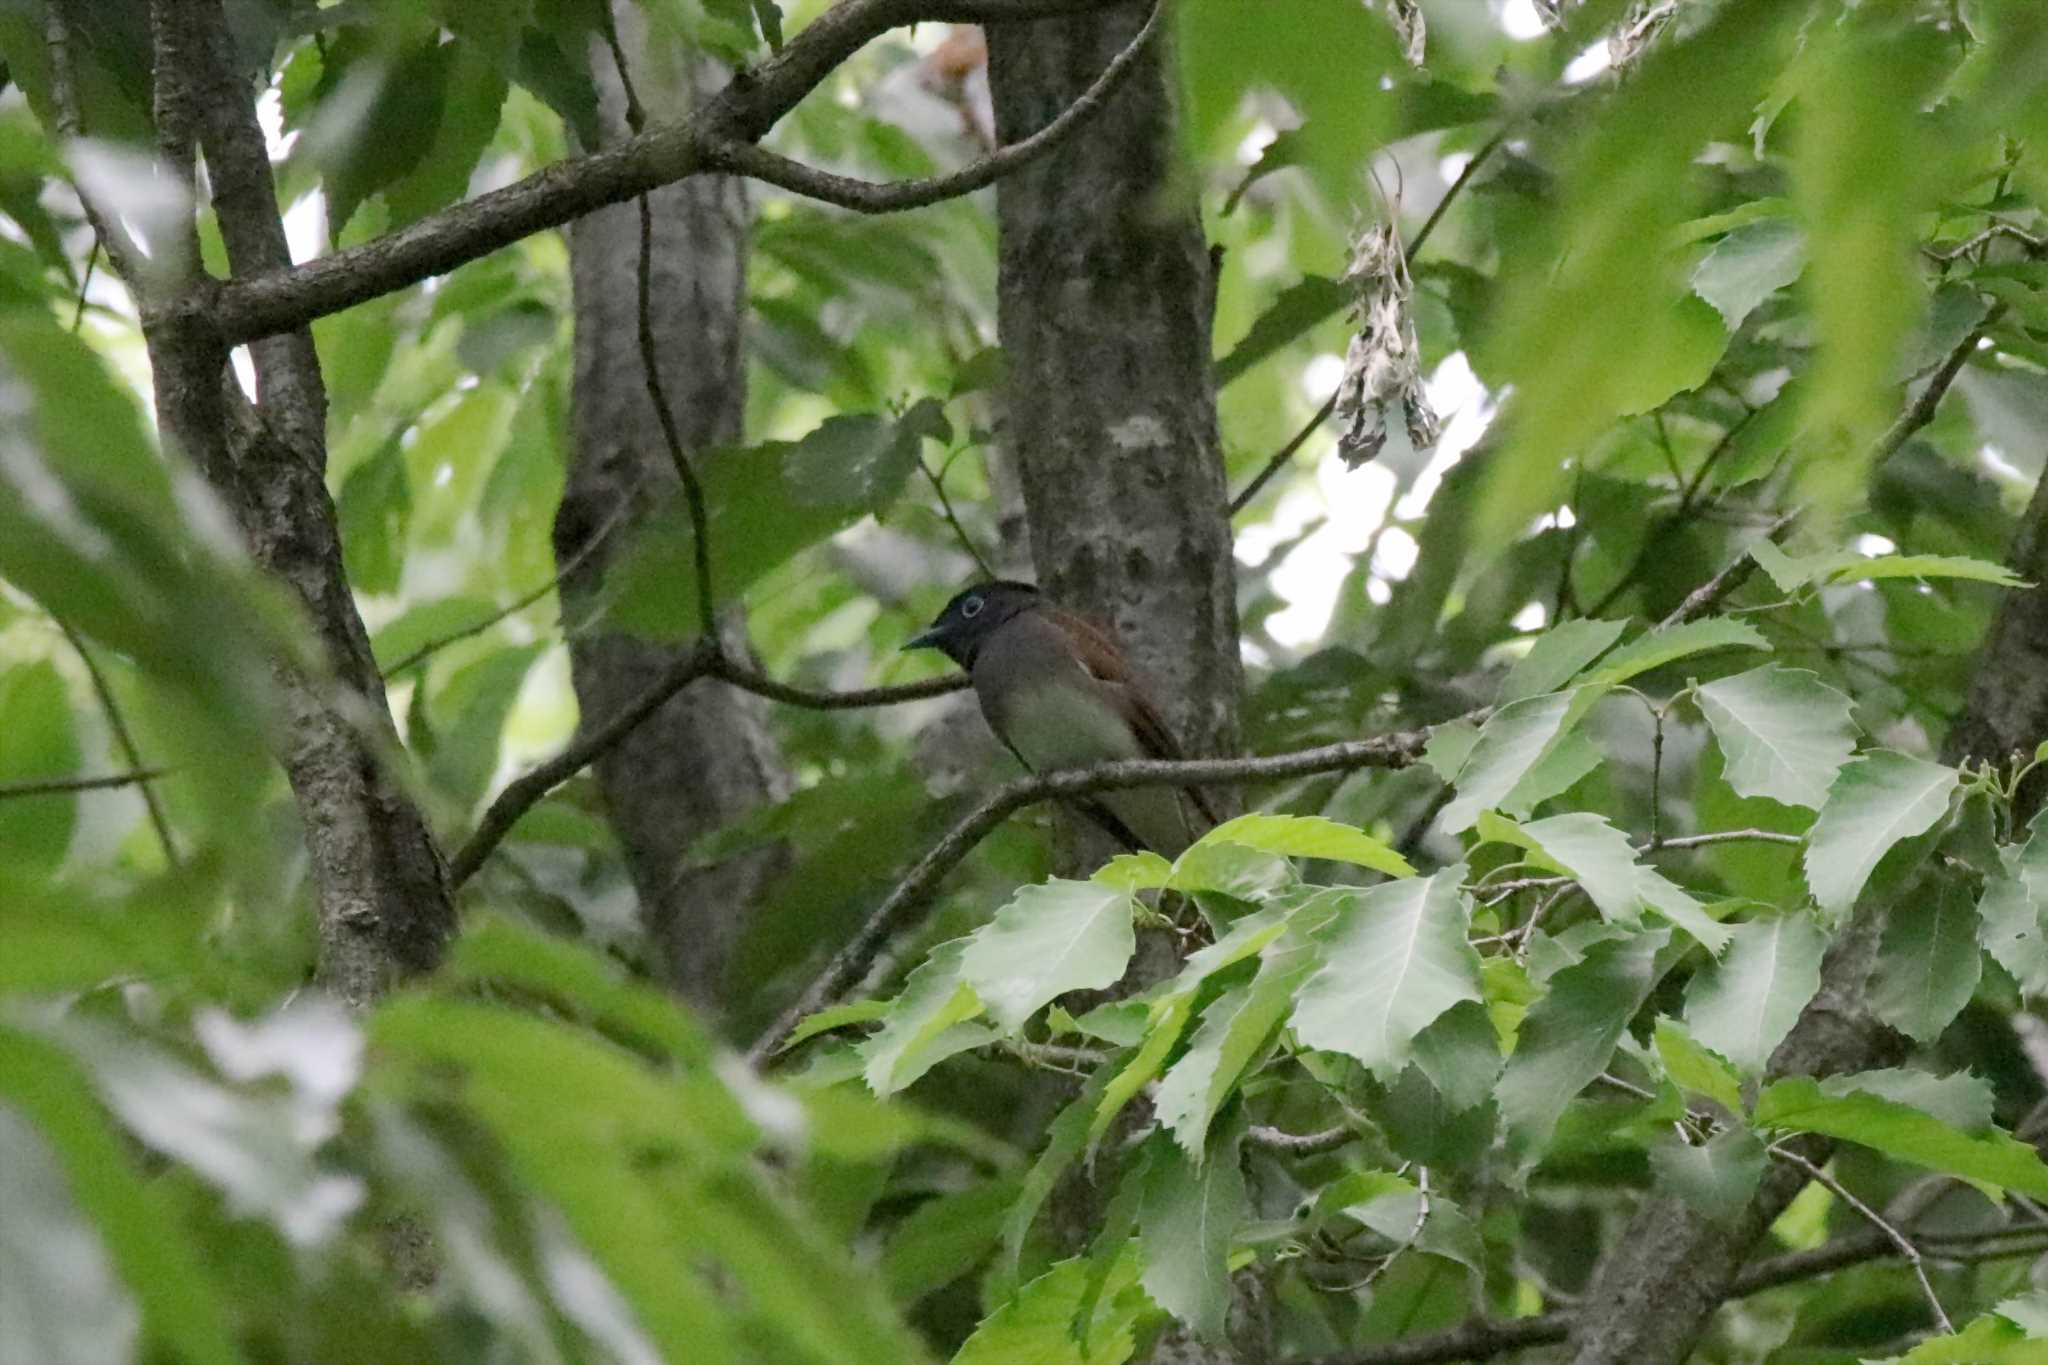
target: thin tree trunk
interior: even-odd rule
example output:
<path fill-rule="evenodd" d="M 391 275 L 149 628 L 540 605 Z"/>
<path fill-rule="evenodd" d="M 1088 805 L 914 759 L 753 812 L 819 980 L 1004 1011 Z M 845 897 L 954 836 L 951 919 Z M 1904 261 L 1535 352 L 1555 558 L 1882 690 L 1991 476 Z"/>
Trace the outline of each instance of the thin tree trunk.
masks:
<path fill-rule="evenodd" d="M 1732 1226 L 1717 1223 L 1682 1201 L 1665 1195 L 1646 1200 L 1598 1271 L 1576 1318 L 1572 1339 L 1574 1365 L 1677 1365 L 1689 1356 L 1752 1247 L 1806 1181 L 1795 1167 L 1773 1165 L 1746 1215 Z M 2005 761 L 2014 751 L 2029 751 L 2048 735 L 2048 479 L 2039 484 L 2014 545 L 2010 567 L 2035 587 L 2009 590 L 1980 649 L 1968 703 L 1943 744 L 1944 762 Z M 1888 903 L 1865 904 L 1831 951 L 1823 969 L 1821 990 L 1771 1059 L 1774 1075 L 1823 1075 L 1892 1065 L 1903 1055 L 1903 1043 L 1864 1007 L 1863 989 L 1884 925 Z M 1924 883 L 1914 883 L 1903 894 L 1928 894 Z"/>
<path fill-rule="evenodd" d="M 700 682 L 666 704 L 596 765 L 597 777 L 638 893 L 644 923 L 675 989 L 694 1003 L 714 1010 L 722 1001 L 725 968 L 748 907 L 780 863 L 777 850 L 758 851 L 706 870 L 688 871 L 687 856 L 695 840 L 789 791 L 790 779 L 766 723 L 764 702 L 719 684 Z M 577 221 L 570 230 L 575 309 L 574 450 L 554 530 L 557 560 L 569 562 L 630 502 L 636 516 L 674 492 L 678 480 L 648 393 L 638 337 L 639 223 L 637 205 L 606 208 Z M 743 181 L 700 175 L 652 195 L 651 310 L 661 374 L 686 448 L 695 459 L 739 438 L 744 402 L 745 257 L 750 215 Z M 686 650 L 611 631 L 571 635 L 572 677 L 586 723 L 610 717 Z M 686 109 L 712 82 L 701 60 L 656 46 L 636 5 L 622 2 L 614 8 L 634 86 L 652 121 Z M 563 582 L 562 593 L 572 621 L 593 609 L 608 561 L 628 528 L 621 526 Z M 612 57 L 599 47 L 593 57 L 606 142 L 627 136 L 624 95 Z"/>
<path fill-rule="evenodd" d="M 1195 203 L 1174 174 L 1175 138 L 1168 62 L 1156 42 L 1100 115 L 1062 149 L 1001 182 L 998 189 L 1000 335 L 1008 363 L 1004 447 L 1015 455 L 1039 583 L 1055 600 L 1111 624 L 1190 755 L 1231 754 L 1239 743 L 1240 666 L 1232 553 L 1211 367 L 1212 266 Z M 1014 142 L 1038 130 L 1071 102 L 1140 29 L 1147 7 L 1137 4 L 1095 16 L 989 28 L 990 78 L 1000 142 Z M 1159 1341 L 1151 1358 L 1183 1365 L 1264 1361 L 1272 1355 L 1271 1326 L 1259 1285 L 1247 1284 L 1233 1313 L 1230 1348 L 1197 1342 L 1176 1328 Z M 1058 1223 L 1079 1241 L 1093 1234 L 1102 1192 L 1070 1188 L 1059 1199 Z M 1067 862 L 1090 863 L 1112 850 L 1084 823 L 1066 820 Z M 1141 953 L 1140 975 L 1156 975 L 1171 963 L 1171 951 Z"/>

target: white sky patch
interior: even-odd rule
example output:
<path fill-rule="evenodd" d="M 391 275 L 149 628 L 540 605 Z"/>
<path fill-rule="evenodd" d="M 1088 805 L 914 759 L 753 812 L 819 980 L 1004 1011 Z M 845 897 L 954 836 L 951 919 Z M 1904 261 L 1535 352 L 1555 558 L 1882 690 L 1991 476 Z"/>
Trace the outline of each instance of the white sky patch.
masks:
<path fill-rule="evenodd" d="M 1345 365 L 1344 356 L 1332 353 L 1326 353 L 1314 357 L 1304 365 L 1298 382 L 1305 396 L 1319 404 L 1334 394 L 1343 376 Z"/>
<path fill-rule="evenodd" d="M 2026 480 L 2027 476 L 2006 458 L 2005 452 L 1996 444 L 1986 443 L 1979 447 L 1978 453 L 1980 460 L 1991 475 L 2003 481 L 2020 482 Z"/>
<path fill-rule="evenodd" d="M 1408 520 L 1421 517 L 1446 472 L 1484 435 L 1498 406 L 1478 378 L 1461 350 L 1446 357 L 1425 381 L 1425 391 L 1437 413 L 1448 415 L 1429 463 L 1394 508 L 1397 519 Z"/>
<path fill-rule="evenodd" d="M 1518 41 L 1529 41 L 1543 36 L 1548 30 L 1542 17 L 1531 0 L 1507 0 L 1500 10 L 1501 27 L 1507 36 Z"/>
<path fill-rule="evenodd" d="M 1535 632 L 1544 628 L 1548 620 L 1548 611 L 1541 602 L 1530 602 L 1513 618 L 1511 623 L 1517 630 L 1525 632 Z"/>
<path fill-rule="evenodd" d="M 1612 67 L 1611 46 L 1605 38 L 1588 47 L 1568 64 L 1563 73 L 1563 81 L 1570 86 L 1586 83 Z"/>
<path fill-rule="evenodd" d="M 1253 165 L 1277 137 L 1277 132 L 1271 124 L 1262 120 L 1251 129 L 1238 145 L 1235 155 L 1240 165 L 1247 166 Z"/>
<path fill-rule="evenodd" d="M 325 194 L 315 191 L 300 196 L 283 215 L 283 223 L 291 258 L 295 264 L 301 264 L 322 254 L 327 234 Z"/>
<path fill-rule="evenodd" d="M 1455 182 L 1471 164 L 1473 157 L 1472 153 L 1459 152 L 1443 156 L 1438 163 L 1439 174 L 1447 186 Z"/>
<path fill-rule="evenodd" d="M 1855 543 L 1858 553 L 1868 557 L 1873 557 L 1894 554 L 1897 549 L 1896 544 L 1887 537 L 1866 533 L 1858 536 Z"/>
<path fill-rule="evenodd" d="M 238 346 L 230 352 L 231 367 L 245 396 L 253 402 L 257 395 L 257 380 L 252 357 L 247 346 Z"/>

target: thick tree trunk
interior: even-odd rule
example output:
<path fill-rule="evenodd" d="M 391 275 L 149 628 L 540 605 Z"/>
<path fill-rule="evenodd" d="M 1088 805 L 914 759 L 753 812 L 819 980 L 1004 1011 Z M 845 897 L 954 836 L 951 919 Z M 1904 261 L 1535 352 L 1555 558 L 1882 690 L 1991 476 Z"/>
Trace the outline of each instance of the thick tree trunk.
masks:
<path fill-rule="evenodd" d="M 325 390 L 310 334 L 305 328 L 252 345 L 258 403 L 247 404 L 227 372 L 225 352 L 209 337 L 153 311 L 144 312 L 160 428 L 203 471 L 235 514 L 256 562 L 289 586 L 307 612 L 335 677 L 309 677 L 280 662 L 287 726 L 280 755 L 296 798 L 317 891 L 321 978 L 345 999 L 361 1006 L 400 976 L 433 966 L 455 924 L 444 867 L 420 811 L 385 770 L 377 752 L 398 749 L 382 683 L 345 576 L 335 511 L 325 485 Z M 235 73 L 226 21 L 218 0 L 174 6 L 159 0 L 153 8 L 158 120 L 167 162 L 189 170 L 195 144 L 205 151 L 214 206 L 233 272 L 243 274 L 291 264 L 251 87 Z"/>
<path fill-rule="evenodd" d="M 1577 1315 L 1572 1340 L 1574 1365 L 1677 1365 L 1689 1356 L 1751 1248 L 1806 1181 L 1794 1167 L 1772 1166 L 1747 1215 L 1733 1226 L 1719 1224 L 1670 1196 L 1646 1200 L 1603 1264 Z M 1944 762 L 2002 761 L 2048 737 L 2048 479 L 2037 490 L 2014 544 L 2010 567 L 2036 587 L 2009 590 L 1981 648 L 1968 703 L 1943 744 Z M 1820 1075 L 1892 1065 L 1904 1052 L 1900 1040 L 1863 1007 L 1863 986 L 1884 926 L 1886 903 L 1864 905 L 1828 956 L 1819 993 L 1772 1058 L 1772 1073 Z M 1917 884 L 1903 894 L 1926 894 Z"/>
<path fill-rule="evenodd" d="M 725 967 L 748 906 L 779 861 L 775 850 L 754 853 L 707 870 L 686 871 L 686 856 L 695 840 L 789 791 L 789 779 L 757 698 L 701 681 L 666 704 L 596 765 L 597 777 L 639 895 L 644 922 L 673 985 L 694 1004 L 715 1009 L 721 1002 Z M 635 516 L 675 491 L 678 481 L 648 392 L 638 342 L 639 219 L 636 205 L 606 208 L 577 221 L 570 231 L 575 309 L 574 451 L 553 534 L 558 560 L 567 563 L 629 502 Z M 652 194 L 651 317 L 661 372 L 686 449 L 696 458 L 739 437 L 745 392 L 742 349 L 749 208 L 743 181 L 700 175 Z M 620 633 L 592 632 L 571 637 L 572 676 L 586 724 L 615 713 L 689 647 L 661 645 Z M 654 52 L 638 6 L 621 2 L 615 10 L 636 91 L 652 120 L 686 109 L 701 92 L 702 64 L 675 52 Z M 563 580 L 562 593 L 573 617 L 592 606 L 623 526 Z M 613 61 L 600 49 L 593 58 L 606 142 L 626 137 L 625 99 Z"/>
<path fill-rule="evenodd" d="M 1000 335 L 1008 363 L 1004 443 L 1017 462 L 1038 581 L 1055 600 L 1113 625 L 1180 742 L 1192 756 L 1234 752 L 1242 683 L 1227 502 L 1211 370 L 1212 264 L 1194 202 L 1174 173 L 1175 140 L 1169 63 L 1156 42 L 1102 112 L 1064 147 L 1003 181 L 998 187 Z M 1096 16 L 989 27 L 990 77 L 1000 142 L 1014 142 L 1035 132 L 1068 106 L 1141 27 L 1147 7 L 1133 4 Z M 1151 1358 L 1183 1365 L 1263 1361 L 1272 1355 L 1269 1315 L 1249 1310 L 1261 1297 L 1251 1285 L 1233 1319 L 1229 1349 L 1170 1332 Z M 1084 822 L 1068 820 L 1068 862 L 1091 864 L 1113 849 Z M 1075 1190 L 1060 1218 L 1084 1241 L 1100 1192 Z"/>
<path fill-rule="evenodd" d="M 1212 264 L 1194 200 L 1174 172 L 1175 143 L 1170 79 L 1162 42 L 1154 45 L 1101 113 L 1064 147 L 1001 182 L 998 190 L 1000 333 L 1010 369 L 1005 446 L 1016 454 L 1039 581 L 1055 599 L 1113 625 L 1190 755 L 1230 754 L 1237 747 L 1241 675 L 1231 543 L 1211 369 Z M 1141 27 L 1146 7 L 1136 4 L 1095 16 L 989 27 L 991 85 L 1001 141 L 1015 141 L 1042 127 L 1071 102 Z"/>

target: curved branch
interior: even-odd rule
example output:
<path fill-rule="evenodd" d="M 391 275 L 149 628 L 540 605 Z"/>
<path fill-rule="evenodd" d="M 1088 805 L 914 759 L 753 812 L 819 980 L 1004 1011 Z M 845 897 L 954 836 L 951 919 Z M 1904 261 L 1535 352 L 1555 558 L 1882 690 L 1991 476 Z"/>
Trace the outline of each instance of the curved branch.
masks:
<path fill-rule="evenodd" d="M 970 688 L 972 679 L 965 673 L 950 674 L 909 684 L 842 691 L 811 690 L 785 684 L 722 656 L 712 665 L 711 674 L 731 686 L 785 704 L 812 710 L 853 710 L 928 700 Z"/>
<path fill-rule="evenodd" d="M 1020 809 L 1044 800 L 1148 786 L 1233 785 L 1332 771 L 1405 768 L 1420 758 L 1429 732 L 1417 729 L 1272 756 L 1228 759 L 1166 760 L 1128 760 L 1019 778 L 998 789 L 954 825 L 909 872 L 825 969 L 753 1044 L 747 1056 L 757 1066 L 776 1050 L 804 1017 L 830 1003 L 859 980 L 890 938 L 913 920 L 943 880 L 985 837 Z"/>
<path fill-rule="evenodd" d="M 122 773 L 101 776 L 40 779 L 0 782 L 0 800 L 37 797 L 115 788 L 143 784 L 168 775 L 172 771 L 167 768 L 145 768 Z"/>
<path fill-rule="evenodd" d="M 867 42 L 893 28 L 926 21 L 986 23 L 1029 20 L 1108 9 L 1124 0 L 841 0 L 790 40 L 781 52 L 735 78 L 692 116 L 650 129 L 614 147 L 555 163 L 503 189 L 476 197 L 358 246 L 293 267 L 257 271 L 218 283 L 172 305 L 191 326 L 210 328 L 229 347 L 288 330 L 448 271 L 521 239 L 708 169 L 706 151 L 757 139 Z"/>
<path fill-rule="evenodd" d="M 888 183 L 870 182 L 825 171 L 776 154 L 748 140 L 721 141 L 702 148 L 705 168 L 745 175 L 806 197 L 865 214 L 882 214 L 931 205 L 975 192 L 1056 149 L 1109 100 L 1157 32 L 1164 7 L 1163 0 L 1154 5 L 1143 26 L 1080 96 L 1042 129 L 946 175 Z"/>

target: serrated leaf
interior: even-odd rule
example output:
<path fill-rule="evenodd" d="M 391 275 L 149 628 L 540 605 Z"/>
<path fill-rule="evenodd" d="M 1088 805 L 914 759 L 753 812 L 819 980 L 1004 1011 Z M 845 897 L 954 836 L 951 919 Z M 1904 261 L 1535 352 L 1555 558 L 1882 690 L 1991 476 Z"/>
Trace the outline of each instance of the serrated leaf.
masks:
<path fill-rule="evenodd" d="M 1130 893 L 1102 883 L 1057 880 L 1021 889 L 990 923 L 970 937 L 960 959 L 960 976 L 1006 1032 L 1016 1033 L 1038 1008 L 1069 990 L 1105 988 L 1120 979 L 1136 946 Z"/>
<path fill-rule="evenodd" d="M 1654 928 L 1592 945 L 1581 962 L 1559 969 L 1551 979 L 1549 992 L 1532 1006 L 1521 1023 L 1517 1045 L 1496 1090 L 1502 1120 L 1509 1130 L 1511 1149 L 1520 1153 L 1525 1164 L 1539 1156 L 1570 1100 L 1607 1067 L 1619 1038 L 1657 981 L 1657 958 L 1669 939 L 1668 931 Z"/>
<path fill-rule="evenodd" d="M 1728 1224 L 1740 1219 L 1747 1210 L 1759 1184 L 1766 1161 L 1765 1147 L 1748 1128 L 1732 1127 L 1715 1134 L 1705 1145 L 1694 1146 L 1674 1135 L 1667 1135 L 1651 1147 L 1649 1157 L 1659 1191 L 1669 1190 L 1717 1222 Z"/>
<path fill-rule="evenodd" d="M 1824 574 L 1826 582 L 1838 583 L 1897 578 L 1945 578 L 1978 581 L 2006 587 L 2024 587 L 2028 584 L 2003 565 L 1961 556 L 1927 555 L 1886 555 L 1867 559 L 1858 558 L 1831 566 Z"/>
<path fill-rule="evenodd" d="M 1557 739 L 1578 696 L 1577 690 L 1528 698 L 1505 705 L 1486 721 L 1454 779 L 1457 794 L 1438 818 L 1441 828 L 1454 833 L 1470 827 L 1480 811 L 1500 804 Z"/>
<path fill-rule="evenodd" d="M 1827 938 L 1809 916 L 1795 913 L 1735 925 L 1730 948 L 1718 964 L 1695 977 L 1687 993 L 1685 1020 L 1696 1043 L 1725 1057 L 1745 1074 L 1761 1074 L 1771 1054 L 1819 988 L 1819 969 Z"/>
<path fill-rule="evenodd" d="M 1925 833 L 1943 816 L 1959 779 L 1955 769 L 1880 749 L 1866 754 L 1841 768 L 1809 834 L 1804 863 L 1809 888 L 1822 908 L 1837 917 L 1848 912 L 1884 854 L 1900 841 Z"/>
<path fill-rule="evenodd" d="M 1284 933 L 1264 949 L 1259 969 L 1251 982 L 1226 992 L 1209 1004 L 1187 1049 L 1162 1078 L 1154 1099 L 1154 1113 L 1195 1159 L 1199 1160 L 1211 1121 L 1287 1016 L 1300 983 L 1318 963 L 1320 946 L 1314 936 L 1338 910 L 1338 898 L 1325 893 L 1302 907 L 1289 919 Z"/>
<path fill-rule="evenodd" d="M 1235 844 L 1285 856 L 1336 860 L 1367 867 L 1394 877 L 1412 877 L 1416 870 L 1392 848 L 1358 829 L 1323 817 L 1259 813 L 1250 813 L 1225 822 L 1203 835 L 1198 844 Z"/>
<path fill-rule="evenodd" d="M 906 1087 L 945 1056 L 961 1049 L 942 1041 L 949 1031 L 982 1012 L 974 991 L 960 979 L 961 960 L 971 940 L 962 938 L 934 947 L 924 963 L 910 973 L 903 990 L 891 1003 L 881 1029 L 857 1047 L 869 1088 L 877 1095 L 887 1095 Z"/>
<path fill-rule="evenodd" d="M 1909 1068 L 1889 1068 L 1827 1077 L 1819 1083 L 1823 1094 L 1840 1098 L 1859 1091 L 1923 1111 L 1965 1133 L 1979 1133 L 1992 1129 L 1994 1097 L 1989 1082 L 1963 1071 L 1944 1076 Z"/>
<path fill-rule="evenodd" d="M 1097 1068 L 1083 1084 L 1080 1093 L 1054 1118 L 1047 1130 L 1044 1146 L 1021 1180 L 1018 1197 L 1003 1220 L 1002 1251 L 991 1278 L 992 1290 L 1009 1296 L 1016 1286 L 1023 1246 L 1038 1212 L 1068 1167 L 1083 1151 L 1089 1139 L 1090 1128 L 1114 1073 L 1109 1064 Z"/>
<path fill-rule="evenodd" d="M 1769 651 L 1770 645 L 1755 628 L 1738 619 L 1713 617 L 1649 632 L 1615 651 L 1584 679 L 1588 684 L 1612 684 L 1622 682 L 1655 668 L 1708 651 L 1727 648 L 1743 648 Z"/>
<path fill-rule="evenodd" d="M 1725 759 L 1724 777 L 1735 791 L 1744 797 L 1763 797 L 1816 810 L 1825 802 L 1830 783 L 1854 750 L 1851 700 L 1810 672 L 1772 664 L 1700 686 L 1696 694 L 1703 715 L 1714 732 Z"/>
<path fill-rule="evenodd" d="M 1192 1006 L 1192 994 L 1177 994 L 1168 997 L 1155 1008 L 1152 1026 L 1144 1041 L 1126 1063 L 1107 1078 L 1086 1131 L 1086 1141 L 1091 1148 L 1100 1141 L 1125 1105 L 1158 1075 L 1189 1022 Z"/>
<path fill-rule="evenodd" d="M 2048 837 L 2041 833 L 2043 821 L 2037 816 L 2031 836 L 2024 845 L 2002 849 L 2003 872 L 1986 879 L 1978 907 L 1980 943 L 2028 995 L 2048 994 Z"/>
<path fill-rule="evenodd" d="M 1523 824 L 1520 829 L 1530 843 L 1577 880 L 1605 919 L 1629 924 L 1637 919 L 1639 907 L 1638 881 L 1642 870 L 1627 836 L 1601 816 L 1584 812 L 1573 812 Z"/>
<path fill-rule="evenodd" d="M 2037 1199 L 2048 1198 L 2048 1169 L 2033 1148 L 2001 1131 L 1980 1135 L 1967 1134 L 1918 1109 L 1859 1091 L 1831 1097 L 1810 1077 L 1792 1077 L 1767 1086 L 1760 1096 L 1753 1119 L 1759 1127 L 1824 1134 L 1865 1145 L 1896 1159 L 2004 1189 L 2016 1190 Z"/>
<path fill-rule="evenodd" d="M 1426 879 L 1414 879 L 1341 895 L 1335 919 L 1323 933 L 1323 966 L 1301 991 L 1292 1024 L 1304 1045 L 1351 1055 L 1387 1084 L 1393 1082 L 1412 1057 L 1415 1036 L 1459 1001 L 1482 1000 L 1478 957 L 1468 941 L 1469 907 L 1460 888 L 1465 871 L 1461 864 Z"/>
<path fill-rule="evenodd" d="M 1616 641 L 1625 630 L 1627 622 L 1583 618 L 1565 622 L 1545 632 L 1511 668 L 1501 686 L 1497 704 L 1504 704 L 1560 689 Z"/>
<path fill-rule="evenodd" d="M 1869 1361 L 1867 1365 L 2048 1365 L 2048 1340 L 2038 1339 L 2001 1313 L 1981 1315 L 1958 1332 L 1927 1339 L 1902 1356 Z"/>
<path fill-rule="evenodd" d="M 1879 1018 L 1921 1044 L 1933 1042 L 1973 996 L 1981 974 L 1982 958 L 1978 944 L 1979 920 L 1967 887 L 1959 876 L 1943 876 L 1932 885 L 1921 881 L 1918 893 L 1892 905 L 1867 989 L 1869 1007 Z"/>
<path fill-rule="evenodd" d="M 999 1242 L 1005 1217 L 1018 1196 L 1019 1184 L 1016 1176 L 1007 1176 L 938 1195 L 926 1201 L 892 1230 L 880 1265 L 883 1277 L 897 1303 L 908 1305 L 976 1268 Z"/>
<path fill-rule="evenodd" d="M 1691 279 L 1693 290 L 1720 313 L 1730 333 L 1738 329 L 1749 313 L 1780 289 L 1796 281 L 1805 265 L 1804 236 L 1795 224 L 1782 218 L 1772 218 L 1735 228 L 1713 246 L 1694 269 Z"/>
<path fill-rule="evenodd" d="M 1658 1019 L 1653 1036 L 1653 1043 L 1667 1075 L 1684 1090 L 1701 1095 L 1736 1113 L 1743 1111 L 1739 1075 L 1729 1062 L 1695 1040 L 1683 1026 L 1668 1017 Z"/>
<path fill-rule="evenodd" d="M 1643 867 L 1638 878 L 1637 891 L 1645 906 L 1685 932 L 1712 955 L 1718 957 L 1732 940 L 1732 929 L 1715 918 L 1706 906 L 1653 868 Z"/>
<path fill-rule="evenodd" d="M 853 1024 L 877 1021 L 888 1016 L 894 1001 L 868 999 L 843 1003 L 818 1011 L 803 1018 L 777 1051 L 785 1051 L 816 1035 Z"/>
<path fill-rule="evenodd" d="M 1247 1214 L 1246 1188 L 1239 1158 L 1241 1123 L 1219 1132 L 1204 1159 L 1197 1163 L 1169 1142 L 1155 1144 L 1138 1214 L 1139 1244 L 1143 1267 L 1140 1281 L 1151 1298 L 1207 1341 L 1221 1341 L 1231 1298 L 1228 1265 L 1234 1233 Z"/>
<path fill-rule="evenodd" d="M 1097 1297 L 1099 1307 L 1088 1324 L 1086 1347 L 1075 1336 L 1075 1317 L 1089 1288 L 1090 1262 L 1079 1258 L 1061 1262 L 1017 1290 L 980 1324 L 953 1357 L 952 1365 L 1016 1365 L 1027 1360 L 1035 1365 L 1122 1365 L 1134 1351 L 1133 1324 L 1147 1306 L 1143 1293 L 1137 1290 L 1138 1259 L 1134 1251 L 1119 1255 Z"/>
<path fill-rule="evenodd" d="M 1506 1061 L 1488 1007 L 1472 1001 L 1453 1005 L 1416 1036 L 1413 1047 L 1413 1061 L 1451 1110 L 1462 1112 L 1481 1104 L 1489 1097 Z"/>

